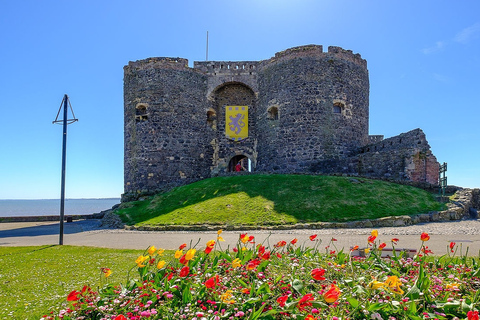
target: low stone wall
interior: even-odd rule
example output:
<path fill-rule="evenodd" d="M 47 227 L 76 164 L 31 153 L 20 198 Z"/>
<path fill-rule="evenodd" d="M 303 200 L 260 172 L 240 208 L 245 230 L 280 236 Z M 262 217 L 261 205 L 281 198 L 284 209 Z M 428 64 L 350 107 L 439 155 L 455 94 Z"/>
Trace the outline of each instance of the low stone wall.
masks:
<path fill-rule="evenodd" d="M 0 217 L 0 223 L 15 222 L 40 222 L 53 221 L 57 221 L 61 220 L 59 215 L 55 215 L 53 216 L 24 216 L 4 217 Z M 97 219 L 94 214 L 89 214 L 85 215 L 65 215 L 64 220 L 67 221 L 74 220 L 93 219 Z"/>
<path fill-rule="evenodd" d="M 221 225 L 170 225 L 150 227 L 146 226 L 134 227 L 136 226 L 124 226 L 127 230 L 150 231 L 214 231 L 221 229 L 228 231 L 245 230 L 280 230 L 303 229 L 326 229 L 357 228 L 397 227 L 412 225 L 422 223 L 448 221 L 465 219 L 471 217 L 472 200 L 474 191 L 478 193 L 479 189 L 461 189 L 456 192 L 451 202 L 447 204 L 447 209 L 443 211 L 437 211 L 409 216 L 405 215 L 399 216 L 386 217 L 377 219 L 345 222 L 328 222 L 306 223 L 300 223 L 292 225 L 237 226 Z"/>

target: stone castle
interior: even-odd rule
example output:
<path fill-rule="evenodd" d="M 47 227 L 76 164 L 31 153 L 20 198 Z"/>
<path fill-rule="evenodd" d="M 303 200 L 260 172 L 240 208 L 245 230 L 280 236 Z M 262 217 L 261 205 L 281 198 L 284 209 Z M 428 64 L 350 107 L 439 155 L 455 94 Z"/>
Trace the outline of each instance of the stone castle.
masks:
<path fill-rule="evenodd" d="M 132 62 L 124 67 L 124 165 L 125 199 L 134 199 L 140 195 L 150 194 L 210 177 L 235 173 L 239 169 L 244 172 L 277 173 L 344 174 L 438 184 L 438 163 L 421 129 L 417 129 L 386 139 L 378 135 L 369 135 L 369 78 L 366 61 L 360 55 L 338 47 L 329 47 L 326 53 L 321 45 L 309 45 L 287 49 L 267 60 L 257 61 L 216 61 L 194 62 L 194 68 L 188 67 L 188 60 L 180 58 L 153 58 Z M 243 135 L 235 138 L 235 134 L 241 131 Z"/>

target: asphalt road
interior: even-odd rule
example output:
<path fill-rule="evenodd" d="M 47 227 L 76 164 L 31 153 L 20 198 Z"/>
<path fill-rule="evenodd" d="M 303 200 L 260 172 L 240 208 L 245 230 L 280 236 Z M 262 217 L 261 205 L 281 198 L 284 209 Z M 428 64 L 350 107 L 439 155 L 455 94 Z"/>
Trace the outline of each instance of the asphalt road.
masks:
<path fill-rule="evenodd" d="M 152 245 L 166 249 L 175 249 L 183 243 L 188 243 L 196 244 L 199 240 L 199 247 L 203 246 L 209 240 L 216 239 L 216 232 L 161 232 L 131 231 L 120 229 L 100 229 L 100 220 L 80 220 L 70 223 L 64 223 L 63 245 L 104 247 L 108 248 L 145 249 Z M 421 246 L 420 236 L 421 232 L 428 232 L 431 238 L 426 244 L 435 255 L 441 255 L 447 252 L 450 242 L 455 242 L 458 248 L 457 255 L 461 250 L 464 254 L 468 246 L 469 255 L 480 255 L 480 220 L 464 220 L 459 222 L 430 223 L 406 227 L 386 228 L 377 228 L 379 233 L 377 241 L 387 243 L 387 248 L 391 247 L 391 238 L 399 238 L 396 248 L 417 249 Z M 330 244 L 330 249 L 335 249 L 331 243 L 332 238 L 336 239 L 333 243 L 338 250 L 342 248 L 348 249 L 357 245 L 361 247 L 367 247 L 367 239 L 372 229 L 320 229 L 315 230 L 247 231 L 254 236 L 257 244 L 264 242 L 272 246 L 280 240 L 289 241 L 297 237 L 299 246 L 302 242 L 312 246 L 315 242 L 310 241 L 309 236 L 317 233 L 317 239 L 321 240 L 319 247 L 323 249 Z M 0 223 L 0 246 L 27 246 L 54 245 L 59 243 L 59 222 L 16 222 L 14 223 Z M 225 241 L 220 243 L 222 248 L 233 247 L 238 242 L 240 231 L 226 231 L 221 234 Z"/>

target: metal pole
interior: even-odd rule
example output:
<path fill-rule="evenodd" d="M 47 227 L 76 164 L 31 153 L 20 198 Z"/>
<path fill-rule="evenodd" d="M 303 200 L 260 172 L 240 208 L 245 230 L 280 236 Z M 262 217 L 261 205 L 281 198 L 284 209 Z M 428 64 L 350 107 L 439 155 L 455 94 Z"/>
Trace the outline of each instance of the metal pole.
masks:
<path fill-rule="evenodd" d="M 63 131 L 63 137 L 62 160 L 62 169 L 61 188 L 61 192 L 60 215 L 60 232 L 59 245 L 63 245 L 64 223 L 64 215 L 65 193 L 65 184 L 66 162 L 66 149 L 67 129 L 67 125 L 68 97 L 66 93 L 64 96 L 64 100 Z"/>

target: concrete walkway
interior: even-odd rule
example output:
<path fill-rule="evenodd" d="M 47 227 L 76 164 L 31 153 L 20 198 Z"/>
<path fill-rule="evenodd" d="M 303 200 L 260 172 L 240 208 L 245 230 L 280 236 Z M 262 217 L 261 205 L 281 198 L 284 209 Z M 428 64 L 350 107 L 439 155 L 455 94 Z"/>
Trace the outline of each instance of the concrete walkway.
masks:
<path fill-rule="evenodd" d="M 216 239 L 217 234 L 213 232 L 165 232 L 129 231 L 121 229 L 100 229 L 100 220 L 80 220 L 64 224 L 64 245 L 87 246 L 130 249 L 145 249 L 151 245 L 167 249 L 175 249 L 183 243 L 188 243 L 196 244 L 199 240 L 199 248 L 203 247 L 208 240 Z M 405 227 L 387 228 L 377 228 L 379 233 L 378 241 L 387 243 L 387 248 L 391 247 L 391 238 L 399 238 L 396 248 L 417 249 L 421 246 L 420 236 L 421 232 L 428 232 L 431 238 L 426 244 L 435 255 L 446 254 L 449 243 L 453 241 L 459 246 L 458 255 L 461 246 L 463 253 L 469 248 L 469 255 L 479 255 L 480 247 L 480 220 L 463 220 L 453 222 L 429 223 Z M 297 237 L 299 246 L 304 242 L 310 245 L 314 243 L 309 240 L 310 235 L 317 234 L 317 238 L 323 242 L 318 246 L 323 249 L 327 246 L 332 238 L 338 239 L 334 243 L 338 249 L 344 248 L 348 250 L 349 248 L 358 245 L 362 247 L 367 247 L 367 239 L 372 229 L 330 229 L 308 230 L 300 230 L 264 231 L 248 231 L 248 234 L 255 236 L 256 244 L 267 241 L 271 246 L 281 240 L 289 241 Z M 13 222 L 11 223 L 0 223 L 0 246 L 25 246 L 54 245 L 59 243 L 59 222 Z M 235 246 L 239 237 L 240 232 L 226 231 L 221 234 L 226 241 L 221 243 L 222 248 Z"/>

